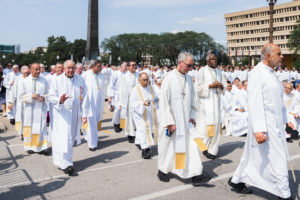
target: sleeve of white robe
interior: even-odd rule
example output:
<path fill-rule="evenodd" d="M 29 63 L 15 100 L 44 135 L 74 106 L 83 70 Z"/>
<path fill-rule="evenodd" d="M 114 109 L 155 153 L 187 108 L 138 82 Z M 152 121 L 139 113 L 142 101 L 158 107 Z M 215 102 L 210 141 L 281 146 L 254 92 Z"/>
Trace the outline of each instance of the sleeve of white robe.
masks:
<path fill-rule="evenodd" d="M 171 100 L 171 96 L 170 92 L 171 92 L 169 84 L 173 84 L 171 83 L 169 83 L 169 77 L 166 77 L 162 84 L 161 89 L 159 104 L 161 116 L 160 118 L 161 120 L 161 124 L 164 128 L 170 125 L 176 124 L 175 121 L 175 119 L 171 110 L 171 106 L 170 104 Z"/>
<path fill-rule="evenodd" d="M 48 101 L 53 104 L 53 107 L 58 110 L 62 109 L 64 106 L 64 105 L 59 103 L 60 99 L 60 97 L 58 95 L 58 83 L 57 83 L 59 78 L 57 77 L 58 78 L 53 78 L 51 82 L 51 84 L 48 96 Z"/>
<path fill-rule="evenodd" d="M 200 97 L 208 97 L 209 95 L 209 84 L 205 83 L 206 78 L 205 80 L 204 72 L 205 72 L 203 68 L 201 69 L 200 69 L 195 82 L 196 88 L 195 87 L 196 91 L 196 94 Z"/>
<path fill-rule="evenodd" d="M 191 97 L 191 108 L 190 115 L 190 119 L 192 119 L 196 120 L 197 106 L 195 92 L 193 83 L 191 85 L 192 87 L 191 92 L 192 90 Z"/>
<path fill-rule="evenodd" d="M 107 96 L 110 97 L 114 97 L 115 95 L 116 84 L 118 76 L 117 75 L 118 72 L 114 72 L 116 73 L 113 73 L 110 79 L 110 80 L 107 90 Z"/>
<path fill-rule="evenodd" d="M 261 77 L 260 72 L 261 71 L 257 70 L 252 72 L 253 73 L 249 76 L 248 89 L 247 87 L 248 93 L 248 98 L 249 116 L 249 120 L 251 123 L 252 128 L 254 132 L 254 133 L 259 132 L 267 132 L 267 128 L 266 123 L 264 106 L 263 97 L 263 85 Z"/>
<path fill-rule="evenodd" d="M 11 74 L 9 73 L 4 77 L 3 86 L 7 89 L 11 89 L 12 85 L 11 84 Z"/>
<path fill-rule="evenodd" d="M 143 102 L 139 100 L 137 91 L 136 87 L 132 89 L 130 95 L 130 103 L 132 112 L 134 112 L 140 115 L 143 115 L 144 111 L 144 102 Z"/>
<path fill-rule="evenodd" d="M 15 82 L 11 89 L 11 92 L 7 100 L 7 102 L 11 103 L 15 105 L 17 97 L 17 91 L 18 81 L 15 81 Z"/>

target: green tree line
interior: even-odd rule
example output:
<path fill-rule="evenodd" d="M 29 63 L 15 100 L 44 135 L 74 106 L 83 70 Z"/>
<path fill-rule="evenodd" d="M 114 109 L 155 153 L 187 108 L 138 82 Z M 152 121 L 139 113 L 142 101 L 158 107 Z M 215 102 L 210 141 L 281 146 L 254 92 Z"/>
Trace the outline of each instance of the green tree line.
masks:
<path fill-rule="evenodd" d="M 115 64 L 121 61 L 128 61 L 132 60 L 142 65 L 143 65 L 145 61 L 151 57 L 151 64 L 168 65 L 176 65 L 178 53 L 186 51 L 192 53 L 195 57 L 195 61 L 200 65 L 204 65 L 206 56 L 210 51 L 218 55 L 218 63 L 228 64 L 229 60 L 227 56 L 224 52 L 224 47 L 213 40 L 214 39 L 205 33 L 199 33 L 191 31 L 187 31 L 185 32 L 180 32 L 175 34 L 171 33 L 153 34 L 144 33 L 136 34 L 122 34 L 105 39 L 101 44 L 101 48 L 107 53 L 111 56 L 112 63 Z M 101 61 L 108 62 L 109 56 L 104 56 Z"/>

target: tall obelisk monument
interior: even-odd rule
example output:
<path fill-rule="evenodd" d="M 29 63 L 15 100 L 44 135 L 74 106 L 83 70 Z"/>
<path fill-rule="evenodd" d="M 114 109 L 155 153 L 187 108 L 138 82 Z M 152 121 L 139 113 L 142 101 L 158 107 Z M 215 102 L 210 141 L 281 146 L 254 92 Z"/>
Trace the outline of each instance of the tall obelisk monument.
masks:
<path fill-rule="evenodd" d="M 88 11 L 88 20 L 87 39 L 87 43 L 85 55 L 85 60 L 89 60 L 96 59 L 99 55 L 99 39 L 98 30 L 99 32 L 98 25 L 98 0 L 89 0 Z"/>

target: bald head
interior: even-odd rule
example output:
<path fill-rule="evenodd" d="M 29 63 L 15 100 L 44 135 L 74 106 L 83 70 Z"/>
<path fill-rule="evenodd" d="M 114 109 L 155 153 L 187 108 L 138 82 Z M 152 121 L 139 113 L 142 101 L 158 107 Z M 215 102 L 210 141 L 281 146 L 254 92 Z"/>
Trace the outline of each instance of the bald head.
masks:
<path fill-rule="evenodd" d="M 272 68 L 274 68 L 281 65 L 283 58 L 283 54 L 282 56 L 281 51 L 278 45 L 269 43 L 263 46 L 261 53 L 261 59 L 264 64 Z"/>
<path fill-rule="evenodd" d="M 39 76 L 40 72 L 40 67 L 39 63 L 33 63 L 30 65 L 30 69 L 32 76 L 32 77 L 37 78 Z"/>

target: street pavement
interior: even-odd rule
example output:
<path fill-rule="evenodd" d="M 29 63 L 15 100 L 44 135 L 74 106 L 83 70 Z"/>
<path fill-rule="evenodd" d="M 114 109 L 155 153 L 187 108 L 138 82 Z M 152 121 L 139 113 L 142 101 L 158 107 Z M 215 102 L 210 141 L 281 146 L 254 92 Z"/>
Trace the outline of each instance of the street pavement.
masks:
<path fill-rule="evenodd" d="M 71 176 L 66 175 L 53 164 L 51 156 L 46 156 L 38 154 L 29 155 L 24 151 L 22 142 L 14 129 L 5 118 L 0 117 L 0 121 L 8 126 L 8 130 L 0 134 L 0 200 L 29 199 L 61 199 L 65 200 L 84 199 L 107 199 L 111 200 L 128 199 L 142 200 L 155 199 L 172 200 L 176 199 L 219 200 L 245 200 L 276 199 L 276 197 L 260 189 L 250 187 L 254 192 L 250 195 L 244 195 L 233 192 L 227 183 L 239 163 L 240 158 L 243 152 L 245 137 L 240 137 L 222 136 L 219 151 L 218 159 L 214 160 L 209 160 L 202 156 L 202 160 L 205 171 L 214 177 L 209 183 L 199 187 L 193 187 L 190 180 L 183 180 L 176 176 L 171 175 L 171 180 L 167 183 L 160 182 L 157 177 L 157 148 L 153 148 L 154 157 L 150 160 L 145 160 L 141 158 L 141 151 L 137 149 L 135 145 L 129 144 L 123 132 L 119 133 L 114 133 L 111 121 L 112 113 L 105 109 L 103 125 L 103 130 L 99 132 L 99 147 L 97 151 L 93 152 L 89 151 L 87 144 L 82 136 L 82 144 L 74 148 L 73 162 L 78 176 Z M 293 195 L 299 199 L 300 167 L 300 158 L 299 145 L 298 140 L 288 144 L 289 150 L 294 167 L 295 174 L 298 179 L 294 182 L 290 170 L 290 186 Z"/>

